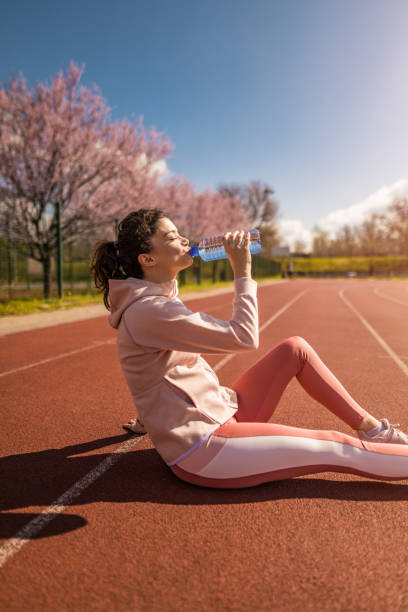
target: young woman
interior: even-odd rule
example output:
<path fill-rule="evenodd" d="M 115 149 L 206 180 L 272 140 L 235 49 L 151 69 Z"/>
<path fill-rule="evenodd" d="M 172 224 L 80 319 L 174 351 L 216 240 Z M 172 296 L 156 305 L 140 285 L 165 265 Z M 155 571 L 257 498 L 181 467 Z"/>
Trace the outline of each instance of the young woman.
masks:
<path fill-rule="evenodd" d="M 101 242 L 94 249 L 91 268 L 97 288 L 103 293 L 105 306 L 110 311 L 109 322 L 117 331 L 118 356 L 140 419 L 125 426 L 134 431 L 147 431 L 157 451 L 177 477 L 193 484 L 212 487 L 247 487 L 274 480 L 323 471 L 341 471 L 383 480 L 408 479 L 408 437 L 385 418 L 378 420 L 354 400 L 305 339 L 295 336 L 285 339 L 243 372 L 230 387 L 222 386 L 209 364 L 201 357 L 201 353 L 221 354 L 257 350 L 258 343 L 257 282 L 251 278 L 251 254 L 249 248 L 249 235 L 241 231 L 224 233 L 223 240 L 234 275 L 233 315 L 229 321 L 218 319 L 205 313 L 190 311 L 178 297 L 177 273 L 192 264 L 188 239 L 180 235 L 170 216 L 160 209 L 139 209 L 129 214 L 119 224 L 117 242 Z M 281 425 L 269 422 L 287 385 L 294 375 L 308 394 L 335 414 L 357 432 L 357 437 L 330 430 L 314 430 Z"/>

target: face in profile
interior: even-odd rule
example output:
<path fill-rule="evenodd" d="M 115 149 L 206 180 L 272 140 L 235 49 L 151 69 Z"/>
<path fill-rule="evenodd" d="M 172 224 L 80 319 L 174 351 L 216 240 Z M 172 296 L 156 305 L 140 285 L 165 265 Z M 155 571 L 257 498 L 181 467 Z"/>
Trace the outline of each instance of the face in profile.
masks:
<path fill-rule="evenodd" d="M 173 274 L 193 264 L 193 258 L 188 252 L 190 248 L 189 239 L 180 235 L 176 226 L 169 218 L 165 217 L 158 221 L 156 233 L 150 238 L 154 249 L 148 254 L 139 255 L 139 261 L 143 265 L 144 269 L 148 268 L 147 272 L 153 268 L 158 272 L 167 270 Z"/>

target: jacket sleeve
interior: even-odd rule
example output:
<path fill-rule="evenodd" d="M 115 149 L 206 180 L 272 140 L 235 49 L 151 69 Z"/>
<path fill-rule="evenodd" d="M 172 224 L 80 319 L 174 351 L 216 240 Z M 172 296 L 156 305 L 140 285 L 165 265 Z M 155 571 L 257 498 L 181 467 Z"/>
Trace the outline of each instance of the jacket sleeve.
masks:
<path fill-rule="evenodd" d="M 137 344 L 164 350 L 175 350 L 188 352 L 217 354 L 257 349 L 259 344 L 258 314 L 257 301 L 257 284 L 255 280 L 249 277 L 240 277 L 234 281 L 235 293 L 233 303 L 233 312 L 231 320 L 227 321 L 215 318 L 203 312 L 192 312 L 180 300 L 172 300 L 161 296 L 141 304 L 137 302 L 126 310 L 123 316 L 128 333 Z"/>

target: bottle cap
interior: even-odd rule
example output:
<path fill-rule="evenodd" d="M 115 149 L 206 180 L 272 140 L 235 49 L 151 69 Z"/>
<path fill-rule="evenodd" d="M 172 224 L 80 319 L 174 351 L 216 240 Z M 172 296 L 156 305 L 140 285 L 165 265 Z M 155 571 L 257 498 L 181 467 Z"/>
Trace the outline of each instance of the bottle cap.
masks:
<path fill-rule="evenodd" d="M 198 246 L 193 246 L 189 251 L 189 253 L 192 257 L 197 256 L 199 255 L 199 251 Z"/>

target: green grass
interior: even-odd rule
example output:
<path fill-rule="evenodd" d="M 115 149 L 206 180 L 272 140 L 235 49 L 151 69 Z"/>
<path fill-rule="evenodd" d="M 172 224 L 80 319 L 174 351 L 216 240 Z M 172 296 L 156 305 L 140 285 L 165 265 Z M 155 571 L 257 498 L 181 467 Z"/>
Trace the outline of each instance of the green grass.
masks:
<path fill-rule="evenodd" d="M 19 315 L 61 309 L 66 309 L 78 306 L 82 306 L 90 304 L 103 303 L 103 299 L 101 295 L 95 294 L 71 295 L 69 291 L 63 298 L 51 298 L 47 300 L 43 298 L 23 297 L 23 298 L 7 300 L 3 298 L 0 301 L 0 316 Z"/>

